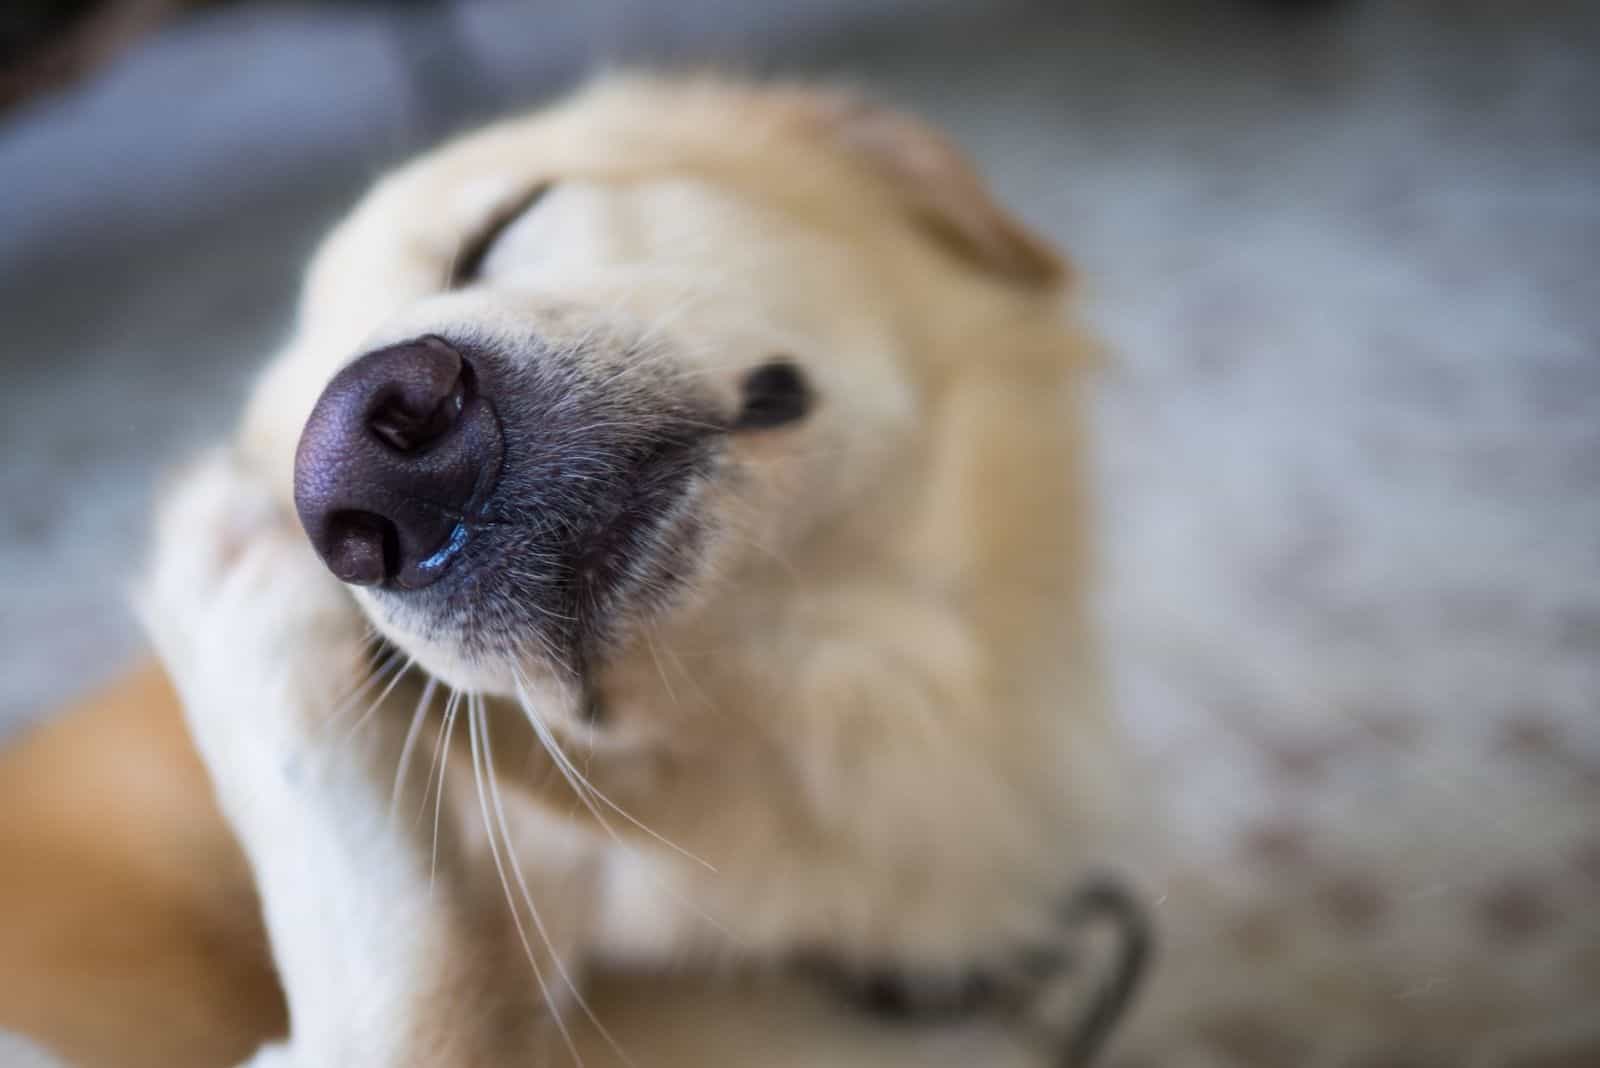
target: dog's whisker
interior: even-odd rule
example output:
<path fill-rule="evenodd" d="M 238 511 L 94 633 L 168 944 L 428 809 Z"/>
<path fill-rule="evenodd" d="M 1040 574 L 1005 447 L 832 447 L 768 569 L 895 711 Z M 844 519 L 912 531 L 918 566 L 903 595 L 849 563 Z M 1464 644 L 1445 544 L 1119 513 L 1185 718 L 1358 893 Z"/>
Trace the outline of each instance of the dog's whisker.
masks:
<path fill-rule="evenodd" d="M 666 657 L 670 660 L 680 679 L 694 691 L 702 708 L 709 708 L 713 706 L 713 702 L 710 697 L 683 663 L 676 649 L 670 643 L 665 646 Z"/>
<path fill-rule="evenodd" d="M 650 653 L 663 687 L 671 704 L 677 708 L 680 704 L 677 695 L 668 678 L 654 638 L 653 628 L 648 628 L 642 633 Z"/>
<path fill-rule="evenodd" d="M 712 872 L 717 870 L 713 864 L 651 828 L 628 812 L 591 784 L 565 753 L 549 727 L 532 707 L 525 679 L 518 668 L 515 673 L 519 702 L 528 721 L 552 758 L 563 771 L 574 790 L 578 792 L 590 812 L 614 840 L 620 841 L 620 837 L 594 806 L 593 802 L 597 800 L 641 831 L 673 851 Z"/>
<path fill-rule="evenodd" d="M 514 672 L 519 705 L 537 738 L 567 782 L 577 799 L 581 801 L 598 823 L 615 841 L 619 838 L 594 805 L 590 795 L 588 782 L 569 761 L 548 726 L 533 708 L 526 678 L 518 668 Z"/>
<path fill-rule="evenodd" d="M 335 721 L 346 714 L 406 656 L 402 651 L 397 649 L 392 649 L 374 664 L 370 665 L 363 678 L 335 707 L 332 717 Z"/>
<path fill-rule="evenodd" d="M 403 660 L 409 663 L 409 658 L 396 648 L 376 665 L 368 669 L 361 679 L 352 686 L 349 692 L 339 699 L 326 717 L 316 725 L 316 730 L 325 735 L 331 732 L 350 717 L 352 711 L 376 687 L 383 684 L 384 680 Z M 351 730 L 337 745 L 342 748 L 354 734 Z"/>
<path fill-rule="evenodd" d="M 340 748 L 350 745 L 358 733 L 404 678 L 415 662 L 411 656 L 406 655 L 397 670 L 393 670 L 392 676 L 379 694 L 349 728 L 339 745 Z"/>
<path fill-rule="evenodd" d="M 771 546 L 751 530 L 752 520 L 746 520 L 741 522 L 730 524 L 725 528 L 729 534 L 739 539 L 741 544 L 751 547 L 782 569 L 789 578 L 797 583 L 801 581 L 803 577 L 791 558 L 779 550 Z M 739 490 L 734 488 L 733 493 L 737 494 Z"/>
<path fill-rule="evenodd" d="M 430 676 L 425 684 L 406 734 L 398 760 L 391 798 L 390 811 L 391 819 L 398 809 L 402 792 L 408 779 L 415 748 L 432 707 L 432 700 L 439 684 L 437 679 Z"/>
<path fill-rule="evenodd" d="M 533 900 L 515 851 L 499 788 L 493 754 L 486 706 L 480 696 L 477 700 L 477 727 L 480 732 L 490 795 L 493 801 L 499 833 L 506 847 L 510 869 L 536 930 L 549 952 L 557 972 L 566 985 L 580 1009 L 601 1036 L 625 1064 L 630 1066 L 634 1063 L 595 1014 L 574 980 L 549 934 Z"/>
<path fill-rule="evenodd" d="M 532 635 L 542 658 L 566 675 L 572 677 L 577 674 L 567 657 L 555 644 L 553 639 L 541 630 L 534 630 Z M 567 622 L 576 623 L 579 618 L 575 615 L 558 614 L 546 612 L 547 618 L 555 618 Z M 518 678 L 519 686 L 527 680 Z"/>
<path fill-rule="evenodd" d="M 571 789 L 613 841 L 621 845 L 627 845 L 606 819 L 595 808 L 591 797 L 599 800 L 643 831 L 671 849 L 715 872 L 715 867 L 642 823 L 619 807 L 593 785 L 566 757 L 553 733 L 528 703 L 528 682 L 519 669 L 514 669 L 521 707 L 540 742 Z M 716 930 L 731 942 L 738 943 L 739 937 L 721 921 L 693 903 L 669 885 L 660 875 L 652 873 L 647 877 L 666 897 Z"/>
<path fill-rule="evenodd" d="M 449 751 L 453 736 L 453 730 L 462 696 L 461 692 L 451 688 L 434 754 L 438 767 L 432 828 L 429 883 L 431 892 L 437 877 L 439 835 L 450 755 Z M 425 805 L 428 790 L 425 782 L 423 794 L 423 804 Z M 430 765 L 430 781 L 434 780 Z"/>
<path fill-rule="evenodd" d="M 471 695 L 467 701 L 468 734 L 475 783 L 484 827 L 493 863 L 498 874 L 515 929 L 546 1005 L 571 1055 L 581 1066 L 582 1058 L 565 1019 L 559 1001 L 553 997 L 526 931 L 521 914 L 513 897 L 505 863 L 501 856 L 499 835 L 491 818 L 484 769 L 484 757 L 480 741 L 480 719 L 477 695 Z M 508 841 L 504 844 L 509 852 L 512 844 Z"/>

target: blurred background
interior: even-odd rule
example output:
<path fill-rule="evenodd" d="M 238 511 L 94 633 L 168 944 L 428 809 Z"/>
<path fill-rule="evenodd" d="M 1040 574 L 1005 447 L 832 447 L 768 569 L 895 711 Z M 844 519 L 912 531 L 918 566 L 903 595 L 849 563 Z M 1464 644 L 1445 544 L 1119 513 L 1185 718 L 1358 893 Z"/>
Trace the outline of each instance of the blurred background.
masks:
<path fill-rule="evenodd" d="M 402 3 L 7 0 L 0 25 L 0 735 L 112 672 L 140 646 L 122 592 L 143 543 L 147 502 L 163 466 L 230 423 L 250 375 L 285 334 L 300 270 L 318 235 L 385 166 L 477 118 L 537 103 L 605 64 L 718 65 L 749 73 L 807 73 L 864 86 L 945 126 L 979 159 L 1005 201 L 1066 249 L 1081 269 L 1083 310 L 1115 357 L 1092 393 L 1105 564 L 1102 604 L 1125 725 L 1164 772 L 1174 865 L 1227 874 L 1211 933 L 1226 929 L 1233 953 L 1362 946 L 1358 971 L 1393 1021 L 1341 1001 L 1350 1049 L 1367 1033 L 1414 1035 L 1400 1058 L 1359 1064 L 1468 1064 L 1440 1050 L 1466 1026 L 1538 1046 L 1548 1021 L 1582 1019 L 1600 985 L 1600 381 L 1600 4 L 1577 1 L 957 0 L 468 0 Z M 1214 1016 L 1206 1040 L 1224 1063 L 1313 1064 L 1282 1028 L 1286 1010 Z M 1203 952 L 1188 963 L 1212 987 Z"/>
<path fill-rule="evenodd" d="M 1465 479 L 1548 480 L 1571 468 L 1571 522 L 1595 488 L 1600 207 L 1596 194 L 1600 41 L 1593 4 L 1026 0 L 589 0 L 414 0 L 406 3 L 141 0 L 9 0 L 0 16 L 0 502 L 0 725 L 10 724 L 109 673 L 136 645 L 121 590 L 140 545 L 145 501 L 159 467 L 232 417 L 248 376 L 284 334 L 301 268 L 318 235 L 386 165 L 481 117 L 534 104 L 604 64 L 718 65 L 749 73 L 802 72 L 852 81 L 947 125 L 980 159 L 1005 198 L 1076 257 L 1090 288 L 1088 308 L 1147 387 L 1172 386 L 1171 404 L 1235 412 L 1195 424 L 1210 449 L 1271 448 L 1288 466 L 1293 441 L 1248 441 L 1253 420 L 1280 417 L 1298 440 L 1316 429 L 1392 455 L 1385 477 L 1434 461 L 1448 431 Z M 1524 436 L 1507 435 L 1507 409 L 1524 394 L 1538 409 Z M 1298 397 L 1260 394 L 1288 377 Z"/>

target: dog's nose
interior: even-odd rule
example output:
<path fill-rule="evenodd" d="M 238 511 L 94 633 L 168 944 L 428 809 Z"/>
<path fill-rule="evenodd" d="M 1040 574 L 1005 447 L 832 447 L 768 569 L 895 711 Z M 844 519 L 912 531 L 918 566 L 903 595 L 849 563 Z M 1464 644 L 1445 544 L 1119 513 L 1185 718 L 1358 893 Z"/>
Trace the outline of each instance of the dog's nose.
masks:
<path fill-rule="evenodd" d="M 295 460 L 295 503 L 302 524 L 318 554 L 336 576 L 347 583 L 416 589 L 428 585 L 443 572 L 467 535 L 466 521 L 488 493 L 498 472 L 503 448 L 499 425 L 489 401 L 480 395 L 474 370 L 455 348 L 437 337 L 425 337 L 365 354 L 333 377 L 314 407 L 301 436 Z"/>

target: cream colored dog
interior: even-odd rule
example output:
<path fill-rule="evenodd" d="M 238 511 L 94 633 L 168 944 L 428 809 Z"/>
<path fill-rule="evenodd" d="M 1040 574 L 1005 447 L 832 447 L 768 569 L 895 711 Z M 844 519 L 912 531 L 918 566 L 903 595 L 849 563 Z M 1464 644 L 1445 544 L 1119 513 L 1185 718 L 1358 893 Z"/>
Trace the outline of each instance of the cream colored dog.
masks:
<path fill-rule="evenodd" d="M 260 382 L 235 442 L 182 476 L 163 512 L 141 609 L 184 703 L 191 732 L 255 874 L 290 1015 L 290 1036 L 251 1063 L 311 1066 L 536 1064 L 574 1055 L 589 1063 L 1039 1063 L 1043 1053 L 1015 1026 L 974 1024 L 940 1040 L 873 1027 L 793 984 L 774 991 L 727 980 L 803 962 L 884 999 L 950 1004 L 981 984 L 1011 998 L 1063 939 L 1063 901 L 1097 863 L 1124 803 L 1084 612 L 1087 557 L 1072 382 L 1087 353 L 1062 309 L 1063 264 L 999 208 L 954 149 L 921 125 L 839 95 L 698 81 L 620 80 L 604 83 L 550 112 L 471 135 L 391 175 L 331 237 L 313 264 L 294 337 Z M 710 978 L 638 987 L 596 978 L 665 968 Z"/>

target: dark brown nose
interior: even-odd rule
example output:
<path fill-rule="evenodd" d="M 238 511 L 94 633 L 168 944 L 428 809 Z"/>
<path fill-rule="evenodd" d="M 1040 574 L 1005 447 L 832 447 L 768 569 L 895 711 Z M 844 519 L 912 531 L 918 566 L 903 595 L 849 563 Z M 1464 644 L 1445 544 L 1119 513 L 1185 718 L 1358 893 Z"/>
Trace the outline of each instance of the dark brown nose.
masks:
<path fill-rule="evenodd" d="M 467 522 L 488 493 L 499 470 L 503 449 L 499 425 L 489 401 L 480 395 L 474 368 L 451 346 L 437 337 L 427 337 L 365 354 L 338 373 L 321 394 L 302 433 L 295 461 L 295 502 L 300 519 L 315 549 L 336 576 L 347 583 L 416 589 L 428 585 L 442 574 L 468 535 Z"/>

